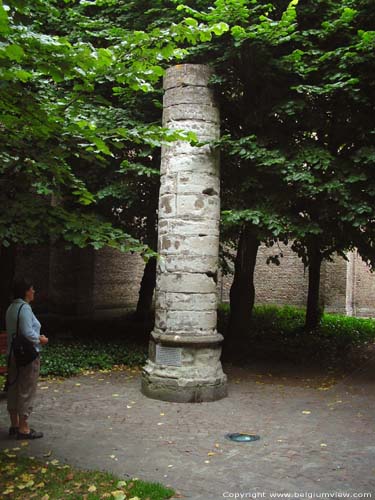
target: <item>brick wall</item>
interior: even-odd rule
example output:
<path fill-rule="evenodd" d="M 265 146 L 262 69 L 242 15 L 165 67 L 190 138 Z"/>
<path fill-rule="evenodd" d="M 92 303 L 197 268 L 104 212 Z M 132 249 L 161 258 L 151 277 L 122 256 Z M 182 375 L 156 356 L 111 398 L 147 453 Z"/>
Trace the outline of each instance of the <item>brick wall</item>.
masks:
<path fill-rule="evenodd" d="M 327 312 L 358 316 L 375 317 L 375 274 L 370 272 L 369 268 L 361 259 L 357 252 L 348 252 L 349 262 L 337 255 L 332 262 L 324 262 L 322 266 L 321 283 L 321 297 Z M 305 271 L 302 262 L 290 248 L 280 243 L 279 247 L 283 255 L 278 266 L 266 262 L 268 257 L 278 253 L 275 247 L 268 248 L 261 245 L 258 254 L 255 275 L 256 304 L 294 305 L 300 307 L 305 307 L 307 298 L 308 282 L 308 270 Z M 233 279 L 232 275 L 220 276 L 218 282 L 218 293 L 220 302 L 229 302 L 230 287 Z"/>
<path fill-rule="evenodd" d="M 106 248 L 95 252 L 93 300 L 94 308 L 95 312 L 102 311 L 102 313 L 119 310 L 125 310 L 134 309 L 138 300 L 138 294 L 144 270 L 144 262 L 140 255 L 136 254 L 124 254 L 117 250 L 109 248 Z"/>
<path fill-rule="evenodd" d="M 346 314 L 346 298 L 348 291 L 347 274 L 348 262 L 340 256 L 336 256 L 333 262 L 323 262 L 323 269 L 321 287 L 321 291 L 324 301 L 325 311 L 335 313 Z"/>
<path fill-rule="evenodd" d="M 52 247 L 50 251 L 47 247 L 32 247 L 19 250 L 16 262 L 17 274 L 28 276 L 33 280 L 37 292 L 35 302 L 33 306 L 36 311 L 78 315 L 117 315 L 135 308 L 144 267 L 143 259 L 138 254 L 123 254 L 116 250 L 108 248 L 97 251 L 93 249 L 74 249 L 67 251 L 60 247 Z M 321 291 L 326 311 L 352 315 L 375 317 L 375 274 L 371 273 L 356 251 L 348 254 L 349 263 L 339 256 L 332 262 L 324 263 L 322 267 Z M 269 248 L 262 246 L 259 250 L 255 275 L 256 297 L 256 304 L 268 304 L 305 306 L 307 297 L 308 275 L 297 255 L 287 246 L 279 244 L 283 255 L 280 266 L 266 263 L 267 257 L 280 251 L 276 246 Z M 220 302 L 228 302 L 232 276 L 223 276 L 219 274 L 218 293 Z"/>
<path fill-rule="evenodd" d="M 375 274 L 370 272 L 370 268 L 366 265 L 358 254 L 358 252 L 354 252 L 351 262 L 351 271 L 350 278 L 351 276 L 353 290 L 352 295 L 352 305 L 353 315 L 358 316 L 375 316 Z"/>
<path fill-rule="evenodd" d="M 275 246 L 270 248 L 263 246 L 259 247 L 255 272 L 255 304 L 270 304 L 283 305 L 287 304 L 301 307 L 305 305 L 307 296 L 308 274 L 298 256 L 287 246 L 280 243 L 279 247 Z M 233 279 L 232 275 L 220 276 L 218 284 L 219 297 L 221 302 L 229 302 L 229 293 L 231 284 Z M 280 252 L 284 255 L 280 260 L 280 265 L 271 264 L 267 264 L 267 258 Z"/>
<path fill-rule="evenodd" d="M 140 255 L 124 254 L 114 249 L 108 248 L 99 250 L 89 249 L 79 249 L 65 250 L 61 248 L 51 247 L 49 295 L 49 312 L 77 315 L 99 316 L 108 315 L 117 315 L 134 308 L 137 302 L 139 288 L 143 273 L 144 263 Z"/>

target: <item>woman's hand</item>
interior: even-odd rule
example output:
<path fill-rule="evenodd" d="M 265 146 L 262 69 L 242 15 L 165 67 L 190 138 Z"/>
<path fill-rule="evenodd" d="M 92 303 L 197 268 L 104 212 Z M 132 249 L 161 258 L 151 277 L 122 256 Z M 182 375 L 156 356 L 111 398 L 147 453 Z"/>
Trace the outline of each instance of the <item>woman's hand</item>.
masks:
<path fill-rule="evenodd" d="M 44 345 L 48 343 L 48 338 L 43 335 L 40 335 L 40 344 Z"/>

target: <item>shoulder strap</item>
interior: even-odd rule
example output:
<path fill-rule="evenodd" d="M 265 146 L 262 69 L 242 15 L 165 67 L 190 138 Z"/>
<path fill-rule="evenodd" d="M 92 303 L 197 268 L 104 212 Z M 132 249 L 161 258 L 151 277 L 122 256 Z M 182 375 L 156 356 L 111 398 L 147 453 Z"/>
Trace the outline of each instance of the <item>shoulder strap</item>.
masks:
<path fill-rule="evenodd" d="M 16 337 L 18 335 L 19 327 L 19 322 L 20 312 L 22 308 L 25 304 L 23 303 L 20 307 L 18 311 L 17 319 L 16 334 L 15 333 Z"/>

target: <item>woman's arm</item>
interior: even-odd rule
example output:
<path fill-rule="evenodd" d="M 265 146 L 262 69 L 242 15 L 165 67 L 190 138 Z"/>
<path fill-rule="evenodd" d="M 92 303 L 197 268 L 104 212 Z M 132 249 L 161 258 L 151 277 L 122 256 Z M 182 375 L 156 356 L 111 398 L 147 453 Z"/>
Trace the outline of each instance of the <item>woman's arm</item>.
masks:
<path fill-rule="evenodd" d="M 19 332 L 23 335 L 29 340 L 35 344 L 40 344 L 39 333 L 35 332 L 32 327 L 33 321 L 32 322 L 33 315 L 32 310 L 30 306 L 26 304 L 22 307 L 19 318 Z"/>

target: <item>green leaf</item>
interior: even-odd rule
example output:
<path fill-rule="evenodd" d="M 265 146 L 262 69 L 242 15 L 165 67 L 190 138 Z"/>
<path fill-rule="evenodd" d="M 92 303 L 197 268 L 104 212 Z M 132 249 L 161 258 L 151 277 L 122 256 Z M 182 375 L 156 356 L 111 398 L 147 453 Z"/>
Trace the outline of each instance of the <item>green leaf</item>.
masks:
<path fill-rule="evenodd" d="M 20 62 L 23 58 L 25 55 L 23 48 L 19 45 L 15 44 L 11 44 L 6 47 L 5 52 L 9 59 L 15 61 Z"/>

